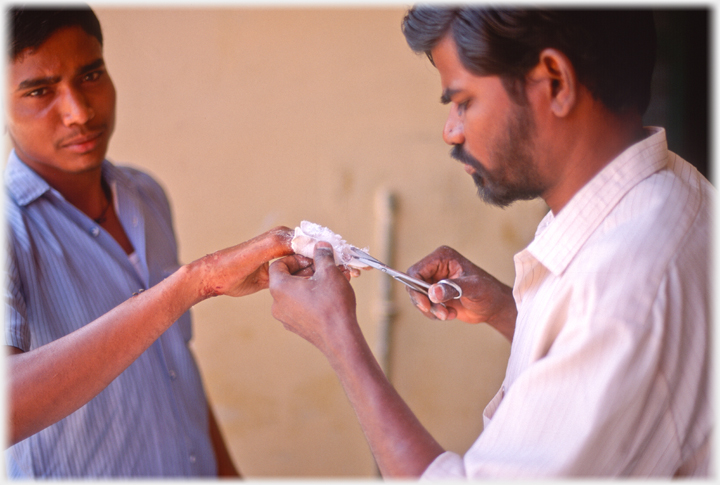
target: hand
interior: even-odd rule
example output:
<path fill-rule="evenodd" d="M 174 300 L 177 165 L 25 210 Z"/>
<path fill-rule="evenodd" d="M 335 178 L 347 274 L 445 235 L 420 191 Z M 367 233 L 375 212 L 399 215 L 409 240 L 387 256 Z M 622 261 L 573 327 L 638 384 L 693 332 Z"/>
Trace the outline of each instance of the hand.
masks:
<path fill-rule="evenodd" d="M 387 478 L 419 478 L 423 472 L 444 450 L 421 424 L 388 380 L 361 332 L 355 313 L 356 299 L 349 281 L 350 276 L 335 265 L 331 246 L 325 242 L 317 242 L 314 251 L 314 271 L 312 276 L 294 276 L 308 269 L 297 256 L 286 257 L 272 263 L 269 270 L 271 295 L 274 299 L 272 315 L 284 324 L 285 328 L 301 336 L 323 352 L 337 376 L 356 414 L 382 475 Z"/>
<path fill-rule="evenodd" d="M 517 311 L 512 293 L 512 288 L 502 283 L 451 248 L 442 246 L 407 270 L 409 275 L 433 284 L 443 279 L 449 279 L 462 288 L 462 298 L 454 299 L 457 295 L 457 291 L 448 285 L 436 284 L 430 287 L 427 295 L 408 289 L 412 303 L 428 317 L 443 320 L 458 319 L 467 323 L 488 323 L 512 341 Z"/>
<path fill-rule="evenodd" d="M 193 262 L 190 266 L 201 271 L 200 294 L 202 298 L 221 295 L 225 295 L 238 297 L 251 294 L 268 287 L 269 283 L 269 277 L 268 273 L 269 261 L 293 253 L 291 246 L 293 231 L 286 227 L 277 227 L 254 238 L 235 246 L 218 251 Z"/>
<path fill-rule="evenodd" d="M 285 328 L 297 334 L 321 350 L 325 355 L 329 355 L 333 347 L 331 337 L 340 335 L 340 331 L 343 327 L 342 322 L 357 325 L 355 313 L 356 303 L 354 292 L 349 282 L 350 274 L 335 265 L 332 248 L 328 243 L 319 242 L 314 249 L 314 273 L 307 277 L 308 267 L 302 256 L 289 256 L 274 262 L 269 268 L 270 282 L 270 293 L 274 300 L 272 307 L 272 316 L 282 322 Z"/>

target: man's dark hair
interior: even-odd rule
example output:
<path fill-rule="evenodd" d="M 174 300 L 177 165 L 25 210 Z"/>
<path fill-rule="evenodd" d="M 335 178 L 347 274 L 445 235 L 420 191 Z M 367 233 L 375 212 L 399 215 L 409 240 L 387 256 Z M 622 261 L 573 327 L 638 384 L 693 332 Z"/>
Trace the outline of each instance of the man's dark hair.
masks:
<path fill-rule="evenodd" d="M 103 39 L 100 24 L 94 12 L 87 6 L 69 6 L 62 8 L 54 8 L 39 6 L 24 6 L 16 5 L 9 8 L 9 33 L 10 37 L 8 43 L 10 60 L 14 61 L 21 52 L 28 48 L 34 49 L 39 47 L 55 32 L 64 27 L 79 26 L 88 34 L 95 37 L 103 45 Z"/>
<path fill-rule="evenodd" d="M 524 100 L 524 81 L 526 75 L 539 61 L 539 53 L 546 48 L 554 48 L 564 53 L 572 63 L 579 81 L 612 112 L 621 113 L 634 108 L 642 115 L 649 104 L 651 79 L 656 57 L 656 37 L 653 16 L 651 10 L 565 9 L 550 10 L 530 8 L 524 9 L 500 8 L 496 9 L 476 6 L 453 7 L 445 6 L 415 6 L 407 14 L 401 27 L 409 45 L 415 52 L 427 54 L 432 63 L 431 51 L 449 32 L 456 43 L 460 60 L 467 70 L 477 75 L 499 75 L 507 91 L 518 102 Z"/>

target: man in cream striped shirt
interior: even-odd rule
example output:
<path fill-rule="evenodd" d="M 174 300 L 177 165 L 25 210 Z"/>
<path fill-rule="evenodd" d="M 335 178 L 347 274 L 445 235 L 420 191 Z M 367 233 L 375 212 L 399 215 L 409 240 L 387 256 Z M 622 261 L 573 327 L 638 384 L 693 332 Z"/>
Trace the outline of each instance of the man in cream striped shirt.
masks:
<path fill-rule="evenodd" d="M 502 207 L 516 200 L 542 197 L 550 208 L 530 245 L 515 256 L 516 276 L 514 288 L 507 287 L 450 248 L 441 247 L 410 268 L 409 274 L 432 283 L 449 278 L 456 286 L 433 284 L 428 297 L 410 290 L 412 302 L 428 317 L 490 324 L 513 343 L 504 383 L 484 411 L 484 430 L 464 456 L 445 451 L 419 422 L 385 378 L 363 339 L 355 316 L 352 289 L 331 263 L 331 250 L 320 246 L 315 253 L 315 276 L 309 281 L 290 275 L 308 262 L 292 256 L 272 264 L 269 274 L 274 316 L 326 354 L 353 406 L 384 477 L 462 478 L 711 476 L 710 328 L 711 322 L 710 271 L 711 211 L 715 191 L 696 169 L 668 149 L 664 129 L 642 127 L 656 51 L 652 12 L 493 9 L 471 7 L 414 7 L 405 18 L 402 29 L 413 51 L 426 53 L 441 75 L 442 101 L 451 107 L 442 135 L 488 202 Z"/>

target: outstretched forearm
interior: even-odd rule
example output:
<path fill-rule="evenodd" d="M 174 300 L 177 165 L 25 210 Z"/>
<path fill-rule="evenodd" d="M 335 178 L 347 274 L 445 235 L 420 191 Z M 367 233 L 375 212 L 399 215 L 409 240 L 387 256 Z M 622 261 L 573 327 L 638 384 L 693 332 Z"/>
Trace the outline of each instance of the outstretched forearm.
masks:
<path fill-rule="evenodd" d="M 71 414 L 93 398 L 133 362 L 173 323 L 194 304 L 202 299 L 196 281 L 199 275 L 189 267 L 183 267 L 161 283 L 131 298 L 104 315 L 74 332 L 46 345 L 25 353 L 15 353 L 7 359 L 8 369 L 9 440 L 11 445 L 24 439 Z"/>
<path fill-rule="evenodd" d="M 25 353 L 13 348 L 8 359 L 8 377 L 10 445 L 22 440 L 67 416 L 92 399 L 133 362 L 185 312 L 193 305 L 207 298 L 218 295 L 244 296 L 268 287 L 267 269 L 270 260 L 293 252 L 290 246 L 291 232 L 288 228 L 278 227 L 239 245 L 210 254 L 182 268 L 155 286 L 130 298 L 104 315 L 74 332 L 48 344 Z"/>

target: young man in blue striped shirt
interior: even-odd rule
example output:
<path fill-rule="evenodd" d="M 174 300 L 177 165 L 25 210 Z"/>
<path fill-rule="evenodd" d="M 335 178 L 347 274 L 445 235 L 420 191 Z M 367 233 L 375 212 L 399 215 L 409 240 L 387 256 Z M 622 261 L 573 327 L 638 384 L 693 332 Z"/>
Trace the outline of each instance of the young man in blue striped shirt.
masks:
<path fill-rule="evenodd" d="M 192 331 L 188 309 L 195 303 L 216 295 L 245 296 L 268 286 L 267 261 L 291 253 L 289 229 L 276 228 L 249 241 L 205 257 L 186 266 L 179 266 L 169 204 L 161 187 L 148 175 L 136 169 L 115 166 L 104 158 L 115 122 L 115 90 L 103 60 L 102 35 L 98 20 L 89 8 L 52 10 L 11 8 L 11 41 L 8 65 L 6 125 L 13 147 L 5 172 L 5 200 L 8 235 L 6 279 L 5 342 L 8 350 L 9 442 L 6 458 L 9 477 L 133 477 L 237 475 L 205 397 L 198 369 L 188 346 Z"/>

